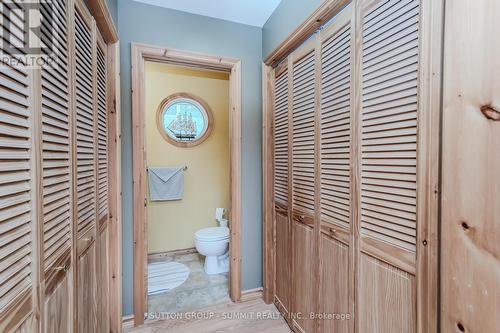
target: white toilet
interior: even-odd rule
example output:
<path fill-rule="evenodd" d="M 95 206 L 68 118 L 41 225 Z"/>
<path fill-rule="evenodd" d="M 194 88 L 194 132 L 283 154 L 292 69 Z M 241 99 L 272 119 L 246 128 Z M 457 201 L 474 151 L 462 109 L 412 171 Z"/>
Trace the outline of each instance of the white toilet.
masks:
<path fill-rule="evenodd" d="M 204 267 L 206 274 L 219 274 L 229 272 L 229 238 L 230 240 L 229 228 L 227 227 L 228 221 L 224 219 L 218 219 L 219 227 L 211 227 L 198 230 L 195 234 L 195 245 L 198 252 L 206 257 Z"/>

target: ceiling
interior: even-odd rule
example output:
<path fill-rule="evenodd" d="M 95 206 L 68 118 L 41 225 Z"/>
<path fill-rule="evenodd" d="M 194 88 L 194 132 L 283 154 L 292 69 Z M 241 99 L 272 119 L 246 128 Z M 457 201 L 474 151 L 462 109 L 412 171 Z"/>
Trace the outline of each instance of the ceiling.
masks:
<path fill-rule="evenodd" d="M 282 0 L 134 0 L 143 3 L 172 9 L 186 12 L 240 23 L 260 27 L 262 27 Z"/>

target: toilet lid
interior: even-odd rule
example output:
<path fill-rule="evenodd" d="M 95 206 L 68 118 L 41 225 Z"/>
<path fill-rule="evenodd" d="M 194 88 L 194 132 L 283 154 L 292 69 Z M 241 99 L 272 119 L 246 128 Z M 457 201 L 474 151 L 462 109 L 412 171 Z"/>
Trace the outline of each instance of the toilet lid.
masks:
<path fill-rule="evenodd" d="M 200 230 L 195 233 L 195 238 L 199 240 L 212 241 L 221 240 L 229 238 L 229 228 L 225 227 L 211 227 L 209 228 L 205 228 Z"/>

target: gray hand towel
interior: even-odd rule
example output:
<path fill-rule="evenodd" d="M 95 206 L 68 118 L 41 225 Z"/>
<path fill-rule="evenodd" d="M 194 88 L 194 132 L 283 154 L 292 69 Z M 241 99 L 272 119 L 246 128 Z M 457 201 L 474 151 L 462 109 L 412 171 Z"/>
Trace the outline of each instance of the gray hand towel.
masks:
<path fill-rule="evenodd" d="M 161 201 L 180 200 L 183 196 L 183 184 L 184 182 L 183 167 L 162 167 L 158 168 L 148 168 L 149 179 L 150 201 Z"/>

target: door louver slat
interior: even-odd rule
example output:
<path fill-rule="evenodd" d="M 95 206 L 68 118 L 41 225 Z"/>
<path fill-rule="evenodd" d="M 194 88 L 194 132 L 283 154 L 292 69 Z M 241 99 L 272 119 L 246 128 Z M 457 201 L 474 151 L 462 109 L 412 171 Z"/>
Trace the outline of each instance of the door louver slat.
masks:
<path fill-rule="evenodd" d="M 31 91 L 29 72 L 24 63 L 20 62 L 16 67 L 12 67 L 7 62 L 0 65 L 0 282 L 0 313 L 18 301 L 26 292 L 32 288 L 32 250 L 34 246 L 32 230 L 32 210 L 35 205 L 32 201 L 32 191 L 31 168 L 34 163 L 32 156 L 33 136 L 32 118 L 35 114 L 31 106 Z M 11 36 L 9 41 L 16 47 L 22 47 L 24 21 L 14 11 L 10 11 L 10 15 L 3 17 L 1 23 L 2 34 Z M 2 44 L 0 50 L 1 56 L 10 56 Z M 18 9 L 14 3 L 6 4 L 1 4 L 12 9 Z M 19 49 L 20 53 L 26 54 Z"/>
<path fill-rule="evenodd" d="M 313 213 L 315 208 L 314 201 L 314 167 L 315 163 L 314 159 L 315 155 L 315 53 L 311 52 L 293 65 L 293 108 L 292 115 L 293 131 L 292 154 L 293 179 L 292 183 L 293 195 L 293 207 L 309 213 Z"/>
<path fill-rule="evenodd" d="M 416 249 L 416 174 L 417 162 L 418 58 L 419 0 L 383 3 L 364 17 L 363 32 L 362 98 L 361 165 L 361 234 L 374 238 L 414 253 Z"/>
<path fill-rule="evenodd" d="M 78 237 L 82 236 L 92 225 L 95 221 L 96 213 L 96 176 L 95 163 L 96 159 L 95 148 L 95 126 L 93 100 L 93 86 L 94 82 L 92 77 L 93 67 L 93 53 L 92 32 L 85 22 L 79 11 L 75 11 L 75 35 L 76 80 L 75 84 L 76 94 L 76 147 L 77 181 L 76 185 L 77 195 L 77 227 Z"/>
<path fill-rule="evenodd" d="M 54 5 L 52 13 L 42 9 L 42 16 L 50 15 L 51 19 L 59 23 L 55 41 L 57 52 L 53 55 L 57 65 L 50 68 L 43 67 L 41 71 L 42 96 L 41 100 L 42 108 L 41 118 L 42 128 L 42 186 L 43 245 L 44 271 L 46 272 L 56 264 L 58 259 L 70 251 L 71 243 L 71 182 L 71 152 L 70 129 L 69 98 L 68 47 L 66 43 L 68 31 L 66 23 L 67 11 L 66 4 L 61 3 L 62 8 Z M 42 29 L 45 38 L 50 39 L 51 35 L 46 30 Z"/>
<path fill-rule="evenodd" d="M 351 28 L 348 24 L 323 43 L 322 51 L 321 86 L 321 214 L 322 220 L 330 222 L 349 228 L 351 216 L 351 182 L 350 178 L 351 160 L 351 62 Z"/>
<path fill-rule="evenodd" d="M 98 117 L 97 121 L 98 147 L 98 178 L 97 182 L 98 190 L 98 216 L 99 222 L 108 215 L 108 147 L 107 122 L 107 110 L 106 95 L 107 81 L 106 56 L 105 51 L 99 45 L 97 48 L 97 103 Z"/>
<path fill-rule="evenodd" d="M 281 75 L 276 78 L 275 111 L 275 124 L 274 133 L 275 143 L 274 156 L 275 180 L 274 184 L 275 192 L 275 201 L 285 205 L 288 205 L 288 168 L 289 164 L 288 159 L 289 155 L 288 150 L 289 141 L 288 136 L 289 121 L 288 120 L 288 72 L 284 71 Z"/>

